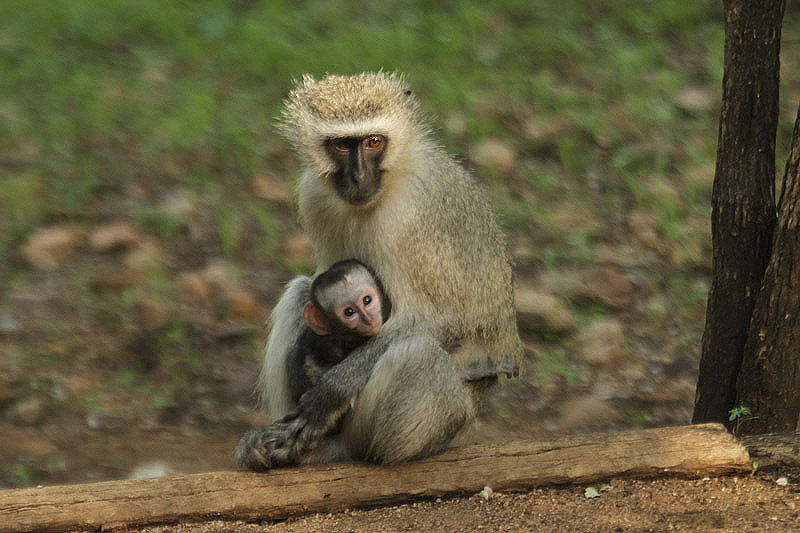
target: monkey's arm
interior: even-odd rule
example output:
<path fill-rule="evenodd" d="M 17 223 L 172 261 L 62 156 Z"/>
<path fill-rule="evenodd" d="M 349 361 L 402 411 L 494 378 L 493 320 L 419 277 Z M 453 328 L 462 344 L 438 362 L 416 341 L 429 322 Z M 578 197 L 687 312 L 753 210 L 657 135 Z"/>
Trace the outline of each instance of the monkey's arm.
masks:
<path fill-rule="evenodd" d="M 303 394 L 295 409 L 269 426 L 252 430 L 241 439 L 236 450 L 236 460 L 240 466 L 253 470 L 265 470 L 275 467 L 299 464 L 304 456 L 316 447 L 325 435 L 335 429 L 340 421 L 349 411 L 354 400 L 365 386 L 377 361 L 386 350 L 406 329 L 392 328 L 388 321 L 378 335 L 374 337 L 324 374 L 318 383 Z"/>

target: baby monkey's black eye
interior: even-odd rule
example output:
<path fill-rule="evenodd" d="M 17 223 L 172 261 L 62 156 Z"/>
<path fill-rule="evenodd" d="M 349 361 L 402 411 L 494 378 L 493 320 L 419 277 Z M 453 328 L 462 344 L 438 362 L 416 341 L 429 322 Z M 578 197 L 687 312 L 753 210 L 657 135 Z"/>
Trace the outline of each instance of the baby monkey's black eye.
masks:
<path fill-rule="evenodd" d="M 368 295 L 363 297 L 363 301 L 364 305 L 369 305 L 372 301 L 372 297 Z"/>
<path fill-rule="evenodd" d="M 346 317 L 350 317 L 354 315 L 355 314 L 355 310 L 351 307 L 349 307 L 344 310 L 344 314 Z"/>

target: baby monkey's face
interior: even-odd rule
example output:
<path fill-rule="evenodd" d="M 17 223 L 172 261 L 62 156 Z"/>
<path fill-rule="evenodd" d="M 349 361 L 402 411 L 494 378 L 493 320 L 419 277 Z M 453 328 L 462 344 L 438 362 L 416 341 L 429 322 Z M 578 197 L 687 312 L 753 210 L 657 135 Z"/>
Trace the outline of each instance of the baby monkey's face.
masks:
<path fill-rule="evenodd" d="M 374 284 L 361 282 L 353 284 L 340 284 L 340 297 L 332 309 L 336 319 L 342 327 L 361 336 L 370 337 L 375 335 L 380 331 L 382 324 L 382 302 L 380 292 Z"/>

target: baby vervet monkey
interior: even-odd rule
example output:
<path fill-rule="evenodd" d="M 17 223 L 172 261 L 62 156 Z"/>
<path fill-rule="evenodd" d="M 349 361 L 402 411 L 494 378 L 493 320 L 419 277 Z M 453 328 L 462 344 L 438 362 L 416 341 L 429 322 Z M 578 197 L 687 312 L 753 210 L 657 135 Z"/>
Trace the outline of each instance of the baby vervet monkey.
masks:
<path fill-rule="evenodd" d="M 309 298 L 303 310 L 303 317 L 308 327 L 302 332 L 288 359 L 292 401 L 297 402 L 304 392 L 316 384 L 324 373 L 348 356 L 350 352 L 378 333 L 389 314 L 390 306 L 377 279 L 365 265 L 355 260 L 345 260 L 336 263 L 315 278 L 311 284 Z"/>

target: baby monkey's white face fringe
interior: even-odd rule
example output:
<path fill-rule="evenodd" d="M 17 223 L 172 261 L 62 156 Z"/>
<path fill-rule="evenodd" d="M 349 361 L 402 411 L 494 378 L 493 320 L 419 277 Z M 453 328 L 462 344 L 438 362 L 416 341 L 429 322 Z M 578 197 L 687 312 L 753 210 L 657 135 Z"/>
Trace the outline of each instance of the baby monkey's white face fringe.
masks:
<path fill-rule="evenodd" d="M 316 176 L 323 176 L 334 171 L 334 165 L 326 150 L 326 143 L 332 139 L 345 138 L 361 138 L 371 135 L 382 135 L 388 139 L 386 151 L 380 168 L 389 174 L 406 166 L 410 146 L 425 135 L 426 131 L 419 126 L 420 120 L 419 104 L 408 87 L 399 75 L 379 72 L 347 76 L 330 75 L 318 80 L 306 75 L 292 90 L 286 102 L 280 127 L 297 152 L 300 158 Z"/>

